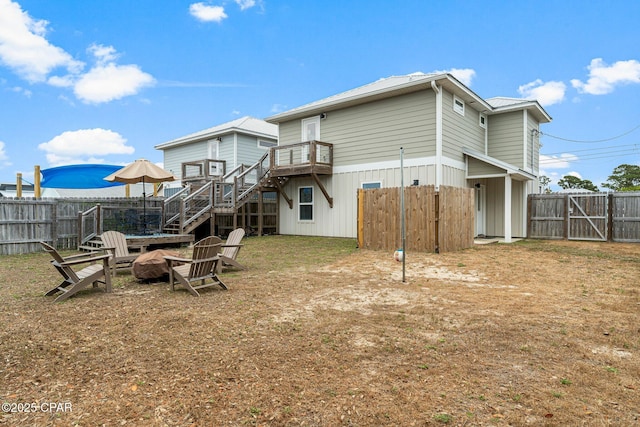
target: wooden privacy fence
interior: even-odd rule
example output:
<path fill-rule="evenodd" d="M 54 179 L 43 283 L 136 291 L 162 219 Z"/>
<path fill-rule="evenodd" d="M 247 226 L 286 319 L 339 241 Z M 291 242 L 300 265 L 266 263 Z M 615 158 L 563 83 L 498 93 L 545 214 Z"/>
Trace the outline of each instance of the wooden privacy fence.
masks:
<path fill-rule="evenodd" d="M 473 246 L 475 217 L 474 200 L 474 189 L 442 186 L 436 192 L 434 186 L 412 186 L 405 188 L 405 216 L 406 250 L 425 252 L 447 252 L 467 248 Z M 401 247 L 402 239 L 401 223 L 400 188 L 390 188 L 358 190 L 358 243 L 360 248 L 382 250 L 394 250 Z"/>
<path fill-rule="evenodd" d="M 528 237 L 532 238 L 632 242 L 640 242 L 640 192 L 621 192 L 619 193 L 559 194 L 534 194 L 528 196 Z"/>
<path fill-rule="evenodd" d="M 51 243 L 59 249 L 76 249 L 79 245 L 78 232 L 78 212 L 89 210 L 98 204 L 122 210 L 134 209 L 138 211 L 142 210 L 142 199 L 134 198 L 104 198 L 36 199 L 0 198 L 0 255 L 6 255 L 38 252 L 42 250 L 39 242 L 43 241 Z M 146 198 L 147 210 L 152 211 L 157 206 L 162 206 L 162 200 L 154 198 Z M 109 224 L 109 229 L 114 229 L 115 224 Z"/>

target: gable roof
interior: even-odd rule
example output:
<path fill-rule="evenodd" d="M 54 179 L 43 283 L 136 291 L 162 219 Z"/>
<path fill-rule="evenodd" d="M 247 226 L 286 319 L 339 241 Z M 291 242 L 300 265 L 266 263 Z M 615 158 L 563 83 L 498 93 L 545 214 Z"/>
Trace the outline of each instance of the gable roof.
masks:
<path fill-rule="evenodd" d="M 226 134 L 235 133 L 240 133 L 260 137 L 274 139 L 278 139 L 278 126 L 259 119 L 248 116 L 243 117 L 209 128 L 154 146 L 154 148 L 162 150 L 185 144 L 222 136 Z"/>
<path fill-rule="evenodd" d="M 510 98 L 493 98 L 498 106 L 493 105 L 476 94 L 453 76 L 447 73 L 427 74 L 418 72 L 406 75 L 386 77 L 365 85 L 313 102 L 304 105 L 266 118 L 267 122 L 274 123 L 306 117 L 341 108 L 357 105 L 406 93 L 432 88 L 432 83 L 436 83 L 451 92 L 480 111 L 485 111 L 489 113 L 498 112 L 499 107 L 504 106 L 497 99 L 505 100 Z M 550 117 L 536 101 L 524 100 L 520 99 L 520 103 L 513 102 L 509 104 L 507 108 L 535 108 L 540 110 L 536 117 L 542 122 L 552 121 Z"/>

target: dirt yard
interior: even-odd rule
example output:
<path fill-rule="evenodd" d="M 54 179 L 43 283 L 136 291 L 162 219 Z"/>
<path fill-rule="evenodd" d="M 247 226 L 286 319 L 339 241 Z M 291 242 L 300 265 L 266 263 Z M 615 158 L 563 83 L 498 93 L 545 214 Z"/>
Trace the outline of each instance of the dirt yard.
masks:
<path fill-rule="evenodd" d="M 391 253 L 357 250 L 353 240 L 277 236 L 247 239 L 239 257 L 250 269 L 222 274 L 230 290 L 208 289 L 198 299 L 181 290 L 171 293 L 167 283 L 139 283 L 125 271 L 116 276 L 112 295 L 90 289 L 60 304 L 42 294 L 60 280 L 45 254 L 0 257 L 0 351 L 0 399 L 3 404 L 0 425 L 15 426 L 244 426 L 423 426 L 427 425 L 476 426 L 621 426 L 640 425 L 640 245 L 555 241 L 526 241 L 513 244 L 480 245 L 460 252 L 441 254 L 408 253 L 405 284 L 402 280 L 402 264 L 394 261 Z"/>

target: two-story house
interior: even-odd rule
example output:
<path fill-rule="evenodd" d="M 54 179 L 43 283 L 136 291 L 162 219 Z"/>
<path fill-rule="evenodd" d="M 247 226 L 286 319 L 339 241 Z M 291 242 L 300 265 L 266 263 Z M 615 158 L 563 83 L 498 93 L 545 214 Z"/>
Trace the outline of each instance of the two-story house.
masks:
<path fill-rule="evenodd" d="M 279 146 L 273 149 L 272 172 L 277 175 L 284 171 L 288 178 L 281 185 L 279 232 L 283 234 L 356 237 L 357 188 L 400 187 L 400 147 L 404 148 L 404 181 L 416 185 L 424 185 L 468 187 L 476 189 L 476 235 L 501 236 L 508 242 L 514 237 L 526 237 L 527 195 L 538 190 L 539 158 L 539 126 L 552 120 L 537 101 L 506 98 L 483 99 L 450 74 L 416 74 L 393 76 L 268 117 L 266 121 L 278 125 Z M 286 174 L 287 164 L 311 162 L 312 166 L 306 173 Z"/>
<path fill-rule="evenodd" d="M 164 169 L 173 173 L 179 180 L 164 187 L 180 187 L 188 176 L 183 176 L 183 164 L 187 164 L 205 159 L 213 160 L 209 165 L 210 170 L 205 171 L 207 176 L 223 176 L 241 165 L 251 165 L 258 161 L 271 147 L 277 146 L 277 126 L 256 118 L 246 116 L 157 145 L 154 148 L 164 151 Z"/>

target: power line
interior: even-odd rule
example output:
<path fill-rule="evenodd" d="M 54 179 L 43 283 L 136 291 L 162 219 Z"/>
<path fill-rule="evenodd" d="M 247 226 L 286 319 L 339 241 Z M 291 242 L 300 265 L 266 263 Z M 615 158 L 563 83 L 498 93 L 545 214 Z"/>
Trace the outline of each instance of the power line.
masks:
<path fill-rule="evenodd" d="M 636 148 L 640 147 L 640 144 L 624 144 L 626 145 L 606 146 L 608 147 L 596 148 L 585 149 L 577 150 L 571 150 L 570 149 L 571 153 L 582 152 L 594 151 L 603 150 L 607 150 L 617 148 L 628 147 L 632 147 Z M 565 154 L 567 153 L 567 150 L 564 151 L 551 153 L 540 153 L 547 156 Z"/>
<path fill-rule="evenodd" d="M 638 129 L 640 129 L 640 125 L 637 125 L 632 129 L 619 135 L 612 137 L 604 139 L 596 140 L 580 140 L 572 139 L 556 136 L 547 133 L 539 132 L 538 130 L 538 134 L 544 136 L 568 142 L 581 143 L 594 143 L 605 142 L 613 140 L 618 139 L 632 133 Z"/>
<path fill-rule="evenodd" d="M 609 158 L 625 157 L 636 152 L 632 151 L 621 151 L 620 154 L 613 154 L 619 152 L 603 153 L 609 155 L 601 155 L 589 157 L 590 156 L 582 157 L 574 157 L 566 158 L 558 157 L 551 159 L 544 160 L 540 160 L 540 164 L 541 166 L 560 162 L 564 162 L 568 163 L 580 161 L 588 161 L 597 160 Z"/>

